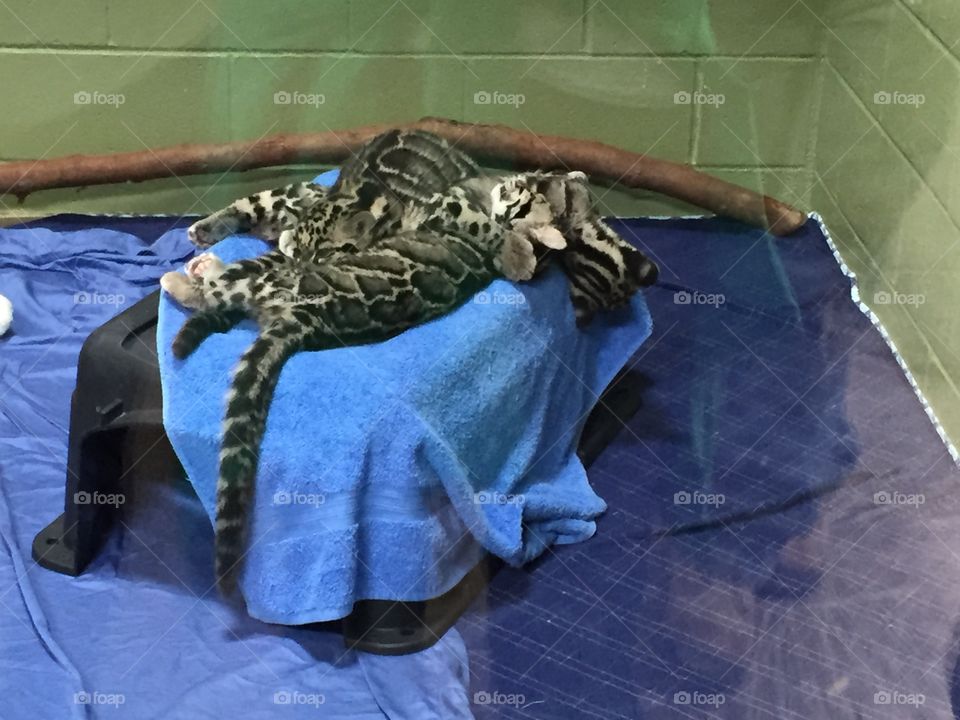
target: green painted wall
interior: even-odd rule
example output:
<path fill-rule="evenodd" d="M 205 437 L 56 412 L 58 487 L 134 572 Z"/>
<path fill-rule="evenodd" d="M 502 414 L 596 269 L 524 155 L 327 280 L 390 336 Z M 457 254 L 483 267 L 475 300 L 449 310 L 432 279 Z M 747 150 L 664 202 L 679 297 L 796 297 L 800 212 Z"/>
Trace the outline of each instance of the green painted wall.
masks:
<path fill-rule="evenodd" d="M 820 34 L 813 12 L 792 0 L 766 0 L 760 4 L 727 0 L 568 0 L 457 2 L 434 0 L 336 0 L 255 2 L 180 0 L 150 3 L 115 0 L 7 0 L 0 4 L 0 94 L 6 109 L 0 115 L 0 159 L 37 158 L 80 152 L 135 150 L 175 143 L 253 138 L 276 132 L 334 129 L 362 123 L 409 120 L 431 114 L 600 139 L 659 156 L 693 162 L 720 175 L 806 204 L 811 184 L 812 114 Z M 312 167 L 35 194 L 22 207 L 6 196 L 0 218 L 68 210 L 127 212 L 204 212 L 248 191 L 313 173 Z M 614 191 L 603 197 L 607 211 L 623 213 L 688 211 L 676 203 Z M 700 104 L 711 95 L 723 94 L 724 104 Z M 290 104 L 276 103 L 275 93 L 290 93 Z M 825 0 L 804 0 L 811 8 Z"/>
<path fill-rule="evenodd" d="M 954 440 L 960 442 L 960 322 L 957 281 L 960 276 L 960 82 L 960 6 L 953 0 L 836 0 L 824 16 L 827 26 L 818 83 L 822 89 L 814 171 L 817 183 L 812 202 L 832 228 L 844 256 L 859 277 L 863 299 L 877 312 Z"/>
<path fill-rule="evenodd" d="M 863 284 L 865 298 L 879 313 L 955 438 L 960 438 L 960 336 L 953 302 L 960 261 L 960 224 L 958 97 L 960 93 L 960 11 L 955 0 L 571 0 L 456 2 L 436 0 L 276 0 L 268 2 L 180 0 L 152 3 L 115 0 L 4 0 L 0 9 L 0 160 L 141 149 L 176 143 L 255 138 L 275 132 L 335 129 L 363 123 L 410 120 L 429 114 L 605 140 L 631 149 L 694 164 L 710 172 L 823 213 Z M 22 205 L 0 196 L 0 219 L 60 212 L 205 213 L 244 193 L 312 175 L 319 168 L 289 168 L 34 194 Z M 654 196 L 599 189 L 605 211 L 620 214 L 688 212 L 692 209 Z"/>

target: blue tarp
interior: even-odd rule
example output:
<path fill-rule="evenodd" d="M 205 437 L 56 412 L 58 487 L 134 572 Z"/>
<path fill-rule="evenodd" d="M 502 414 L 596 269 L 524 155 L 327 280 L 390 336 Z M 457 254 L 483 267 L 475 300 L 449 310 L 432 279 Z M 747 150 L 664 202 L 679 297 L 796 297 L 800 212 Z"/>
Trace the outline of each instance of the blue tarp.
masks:
<path fill-rule="evenodd" d="M 41 570 L 29 559 L 32 536 L 62 511 L 69 404 L 79 347 L 89 331 L 155 287 L 160 273 L 181 265 L 191 251 L 168 221 L 63 216 L 23 230 L 0 230 L 0 289 L 15 305 L 14 331 L 0 345 L 0 718 L 449 717 L 830 719 L 956 717 L 960 602 L 960 476 L 884 340 L 850 298 L 850 288 L 815 222 L 791 238 L 776 239 L 721 220 L 624 220 L 616 226 L 660 261 L 661 280 L 645 295 L 658 327 L 630 364 L 630 383 L 643 389 L 643 406 L 589 470 L 592 485 L 608 506 L 594 539 L 552 550 L 523 570 L 504 569 L 441 645 L 412 657 L 378 658 L 343 652 L 341 638 L 331 630 L 261 624 L 210 592 L 212 532 L 202 507 L 187 482 L 158 471 L 136 483 L 121 524 L 87 572 L 75 579 Z"/>

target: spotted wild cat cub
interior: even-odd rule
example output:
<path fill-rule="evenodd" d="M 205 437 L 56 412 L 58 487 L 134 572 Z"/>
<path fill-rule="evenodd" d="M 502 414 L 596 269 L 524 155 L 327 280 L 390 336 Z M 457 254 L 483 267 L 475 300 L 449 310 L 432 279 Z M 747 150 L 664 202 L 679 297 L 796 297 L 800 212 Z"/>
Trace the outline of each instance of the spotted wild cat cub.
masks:
<path fill-rule="evenodd" d="M 257 258 L 226 265 L 207 252 L 188 263 L 187 274 L 167 273 L 161 280 L 162 287 L 184 306 L 195 309 L 174 340 L 174 356 L 184 359 L 212 332 L 225 332 L 247 316 L 258 322 L 260 334 L 240 359 L 227 400 L 217 491 L 216 575 L 223 590 L 232 588 L 246 547 L 246 521 L 269 404 L 283 364 L 293 353 L 381 341 L 452 310 L 496 278 L 528 279 L 557 253 L 571 282 L 571 295 L 580 322 L 598 309 L 624 303 L 639 285 L 651 282 L 657 270 L 644 256 L 609 230 L 590 209 L 585 177 L 578 173 L 530 173 L 504 178 L 483 176 L 469 158 L 450 149 L 443 140 L 426 134 L 392 132 L 374 139 L 344 168 L 338 182 L 329 190 L 305 184 L 244 199 L 194 225 L 189 232 L 196 243 L 209 244 L 230 233 L 249 230 L 279 241 L 279 248 Z"/>
<path fill-rule="evenodd" d="M 431 133 L 392 131 L 372 139 L 343 169 L 336 185 L 329 189 L 311 182 L 300 183 L 246 197 L 194 224 L 188 231 L 192 242 L 205 248 L 234 233 L 248 232 L 277 243 L 287 256 L 317 249 L 319 245 L 335 246 L 346 237 L 362 235 L 372 221 L 412 203 L 422 202 L 455 186 L 464 192 L 481 215 L 491 215 L 494 189 L 501 194 L 500 202 L 524 202 L 535 194 L 548 202 L 551 215 L 566 240 L 566 249 L 559 259 L 571 283 L 571 296 L 579 324 L 586 324 L 597 311 L 621 304 L 641 286 L 652 285 L 658 270 L 641 252 L 608 228 L 593 207 L 586 177 L 581 173 L 527 173 L 501 176 L 485 174 L 470 157 Z M 323 232 L 332 224 L 333 232 Z"/>

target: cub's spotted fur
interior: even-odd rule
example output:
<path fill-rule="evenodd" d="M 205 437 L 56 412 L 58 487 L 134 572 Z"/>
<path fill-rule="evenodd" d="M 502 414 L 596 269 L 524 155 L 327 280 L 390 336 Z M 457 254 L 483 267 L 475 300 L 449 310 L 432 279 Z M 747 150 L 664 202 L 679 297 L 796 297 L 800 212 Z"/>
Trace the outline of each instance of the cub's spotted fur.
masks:
<path fill-rule="evenodd" d="M 247 518 L 267 412 L 282 365 L 294 352 L 381 341 L 453 309 L 501 275 L 518 281 L 530 278 L 553 254 L 558 255 L 569 279 L 578 322 L 586 322 L 596 310 L 624 303 L 639 285 L 653 282 L 656 267 L 604 225 L 591 209 L 583 174 L 529 173 L 503 178 L 484 176 L 468 157 L 451 149 L 443 140 L 429 134 L 393 132 L 375 138 L 344 168 L 338 182 L 329 190 L 307 183 L 245 198 L 192 226 L 189 236 L 203 246 L 231 233 L 251 231 L 278 242 L 279 248 L 258 258 L 225 265 L 211 254 L 202 254 L 189 263 L 186 274 L 167 273 L 160 284 L 183 305 L 196 309 L 175 338 L 172 350 L 179 359 L 188 356 L 210 333 L 227 331 L 246 316 L 257 320 L 261 333 L 240 359 L 227 400 L 217 493 L 216 575 L 223 590 L 232 588 L 246 547 Z"/>
<path fill-rule="evenodd" d="M 194 224 L 188 231 L 192 242 L 204 248 L 233 233 L 249 232 L 279 244 L 281 251 L 290 256 L 344 243 L 352 237 L 360 242 L 375 220 L 380 220 L 380 230 L 404 208 L 456 187 L 470 200 L 471 209 L 487 216 L 495 214 L 493 194 L 498 193 L 500 203 L 509 201 L 523 205 L 529 201 L 528 212 L 534 207 L 533 198 L 546 205 L 566 240 L 566 249 L 559 259 L 571 283 L 571 297 L 579 324 L 586 324 L 597 311 L 624 303 L 638 287 L 655 283 L 658 268 L 639 251 L 608 228 L 593 208 L 586 177 L 581 173 L 527 173 L 504 176 L 486 176 L 471 158 L 430 133 L 391 131 L 372 140 L 342 170 L 338 181 L 331 189 L 312 183 L 300 183 L 246 197 Z M 538 256 L 545 255 L 545 247 L 539 248 Z M 490 218 L 472 219 L 480 224 Z"/>

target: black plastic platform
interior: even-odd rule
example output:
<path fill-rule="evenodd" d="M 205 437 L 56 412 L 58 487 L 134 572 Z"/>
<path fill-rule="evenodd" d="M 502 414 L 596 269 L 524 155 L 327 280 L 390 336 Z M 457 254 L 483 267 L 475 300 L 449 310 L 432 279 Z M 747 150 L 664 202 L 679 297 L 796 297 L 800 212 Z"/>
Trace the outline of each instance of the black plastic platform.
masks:
<path fill-rule="evenodd" d="M 179 465 L 163 429 L 161 385 L 156 350 L 156 332 L 159 291 L 152 293 L 93 332 L 85 342 L 79 356 L 76 387 L 72 395 L 64 512 L 34 537 L 32 556 L 41 567 L 73 576 L 81 574 L 100 549 L 123 507 L 95 496 L 123 493 L 131 446 L 139 442 L 170 465 Z M 379 654 L 402 654 L 421 650 L 434 644 L 481 593 L 502 563 L 490 557 L 468 573 L 459 584 L 445 594 L 426 601 L 361 600 L 355 603 L 352 613 L 340 622 L 346 646 Z M 590 465 L 639 407 L 643 377 L 629 372 L 619 375 L 588 419 L 577 450 L 585 464 Z"/>

